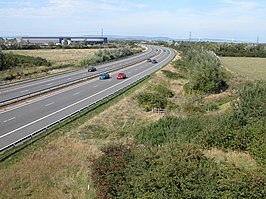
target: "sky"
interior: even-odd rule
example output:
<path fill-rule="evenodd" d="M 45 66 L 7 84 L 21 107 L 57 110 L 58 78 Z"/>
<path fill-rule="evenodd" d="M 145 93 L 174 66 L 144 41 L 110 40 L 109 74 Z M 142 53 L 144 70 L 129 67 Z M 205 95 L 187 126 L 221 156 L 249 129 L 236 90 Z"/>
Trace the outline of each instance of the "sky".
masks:
<path fill-rule="evenodd" d="M 192 38 L 202 39 L 206 38 L 215 39 L 223 39 L 256 42 L 266 42 L 266 0 L 0 0 L 0 37 L 7 36 L 72 36 L 101 35 L 102 28 L 105 35 L 138 36 L 159 36 L 170 37 L 176 39 L 188 39 L 191 31 Z"/>

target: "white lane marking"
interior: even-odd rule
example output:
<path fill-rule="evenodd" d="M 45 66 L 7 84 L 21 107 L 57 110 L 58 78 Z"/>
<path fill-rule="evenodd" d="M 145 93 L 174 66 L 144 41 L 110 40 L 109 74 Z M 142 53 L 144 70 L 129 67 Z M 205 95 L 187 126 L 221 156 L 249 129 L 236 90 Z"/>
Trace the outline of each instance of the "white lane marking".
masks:
<path fill-rule="evenodd" d="M 95 88 L 99 85 L 95 85 L 94 88 Z"/>
<path fill-rule="evenodd" d="M 3 121 L 5 123 L 9 121 L 13 120 L 17 117 L 13 117 L 7 120 Z"/>
<path fill-rule="evenodd" d="M 80 94 L 80 92 L 76 92 L 78 93 L 73 94 L 74 96 Z"/>
<path fill-rule="evenodd" d="M 22 88 L 26 88 L 26 87 L 35 85 L 42 84 L 46 82 L 48 82 L 52 80 L 52 81 L 65 78 L 69 76 L 76 75 L 80 75 L 78 74 L 84 73 L 84 70 L 79 70 L 81 71 L 76 71 L 72 73 L 67 74 L 62 76 L 60 75 L 57 77 L 50 77 L 53 79 L 41 80 L 41 81 L 36 83 L 32 83 L 29 85 L 24 86 L 17 88 L 7 90 L 3 91 L 0 92 L 0 94 L 5 93 L 12 91 L 14 91 Z M 113 64 L 122 62 L 126 60 L 130 60 L 140 57 L 144 56 L 152 52 L 153 50 L 153 48 L 148 49 L 145 53 L 138 55 L 134 57 L 119 61 L 118 61 L 114 63 Z M 88 75 L 86 74 L 86 73 L 82 75 L 84 76 Z M 150 45 L 149 47 L 151 47 Z M 102 68 L 101 66 L 100 68 Z"/>
<path fill-rule="evenodd" d="M 53 101 L 52 103 L 48 103 L 50 104 L 45 105 L 46 107 L 51 105 L 55 103 Z"/>
<path fill-rule="evenodd" d="M 46 85 L 48 85 L 48 86 L 53 84 L 54 83 L 50 83 Z"/>
<path fill-rule="evenodd" d="M 87 82 L 83 83 L 68 87 L 65 89 L 64 89 L 57 91 L 51 93 L 35 99 L 26 101 L 25 103 L 20 103 L 22 104 L 15 105 L 9 109 L 10 108 L 2 109 L 0 107 L 0 115 L 5 113 L 8 112 L 9 112 L 18 108 L 25 107 L 23 106 L 28 106 L 34 103 L 36 103 L 44 99 L 46 99 L 53 96 L 69 91 L 73 89 L 75 89 L 80 86 L 89 85 L 87 84 L 93 83 L 99 80 L 95 78 L 96 79 L 92 79 Z"/>
<path fill-rule="evenodd" d="M 22 91 L 20 92 L 22 93 L 30 91 L 28 90 L 24 90 Z"/>
<path fill-rule="evenodd" d="M 146 73 L 147 71 L 152 69 L 156 67 L 158 64 L 155 65 L 145 70 L 140 73 L 133 76 L 129 78 L 124 81 L 118 83 L 101 91 L 90 96 L 72 104 L 68 106 L 54 112 L 36 120 L 29 123 L 16 129 L 5 134 L 0 136 L 0 139 L 9 135 L 19 130 L 29 126 L 40 121 L 49 117 L 56 114 L 57 113 L 69 108 L 76 105 L 93 97 L 97 95 L 107 91 L 108 90 L 113 88 L 114 87 L 124 83 L 127 81 L 128 81 L 143 73 Z M 172 54 L 169 54 L 166 59 L 168 59 L 171 55 Z"/>
<path fill-rule="evenodd" d="M 139 68 L 134 69 L 137 71 L 138 69 Z"/>
<path fill-rule="evenodd" d="M 66 80 L 71 80 L 73 78 L 69 78 Z"/>

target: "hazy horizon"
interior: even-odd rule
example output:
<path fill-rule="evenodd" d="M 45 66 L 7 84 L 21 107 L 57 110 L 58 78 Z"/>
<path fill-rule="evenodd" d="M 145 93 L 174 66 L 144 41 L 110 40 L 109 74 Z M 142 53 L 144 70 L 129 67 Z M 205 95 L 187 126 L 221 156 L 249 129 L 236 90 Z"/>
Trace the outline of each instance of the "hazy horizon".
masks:
<path fill-rule="evenodd" d="M 50 35 L 48 36 L 69 35 L 73 36 L 90 35 L 101 35 L 101 29 L 104 28 L 104 35 L 135 36 L 162 37 L 169 37 L 175 39 L 188 39 L 190 31 L 192 38 L 204 38 L 221 39 L 254 42 L 259 38 L 259 42 L 266 42 L 266 28 L 265 24 L 266 14 L 265 15 L 266 2 L 261 0 L 207 0 L 203 1 L 197 0 L 153 0 L 155 1 L 147 0 L 97 0 L 41 0 L 37 1 L 29 0 L 0 0 L 0 21 L 2 25 L 1 32 L 1 36 L 16 36 L 20 35 L 39 36 Z"/>

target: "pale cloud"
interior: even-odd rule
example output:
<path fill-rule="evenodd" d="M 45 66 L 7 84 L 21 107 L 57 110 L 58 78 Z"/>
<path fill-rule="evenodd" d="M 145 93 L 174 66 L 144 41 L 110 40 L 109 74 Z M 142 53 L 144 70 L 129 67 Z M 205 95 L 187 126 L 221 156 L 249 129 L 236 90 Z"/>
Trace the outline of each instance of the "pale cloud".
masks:
<path fill-rule="evenodd" d="M 66 16 L 73 17 L 72 14 L 75 13 L 79 15 L 88 12 L 110 12 L 125 11 L 136 8 L 140 10 L 148 6 L 144 4 L 134 3 L 124 0 L 99 0 L 101 1 L 93 0 L 43 0 L 43 6 L 38 6 L 35 1 L 19 1 L 18 6 L 9 8 L 0 8 L 0 17 L 18 17 L 22 16 L 27 17 L 49 17 L 47 18 L 55 17 Z M 11 3 L 15 5 L 15 2 Z"/>
<path fill-rule="evenodd" d="M 108 34 L 139 35 L 167 35 L 178 38 L 187 36 L 190 31 L 197 37 L 203 37 L 207 35 L 214 37 L 245 37 L 245 35 L 265 35 L 266 30 L 265 23 L 266 18 L 265 9 L 260 3 L 260 1 L 242 0 L 215 0 L 219 6 L 214 6 L 210 9 L 207 7 L 199 8 L 195 5 L 187 4 L 180 6 L 176 2 L 164 8 L 156 7 L 156 2 L 147 1 L 119 0 L 46 0 L 32 1 L 34 0 L 19 1 L 21 6 L 12 6 L 14 2 L 11 0 L 9 6 L 0 6 L 0 22 L 4 31 L 12 30 L 14 32 L 22 31 L 22 32 L 38 30 L 38 32 L 60 34 L 57 32 L 68 32 L 69 34 L 78 33 L 93 34 L 92 31 L 97 32 L 103 27 Z"/>

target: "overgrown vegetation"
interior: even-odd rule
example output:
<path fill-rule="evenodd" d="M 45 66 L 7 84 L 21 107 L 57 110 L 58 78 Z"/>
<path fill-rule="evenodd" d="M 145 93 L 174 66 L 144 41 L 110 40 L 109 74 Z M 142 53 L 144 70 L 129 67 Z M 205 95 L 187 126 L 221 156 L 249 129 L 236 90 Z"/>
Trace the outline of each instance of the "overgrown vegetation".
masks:
<path fill-rule="evenodd" d="M 19 55 L 16 55 L 12 53 L 2 53 L 0 50 L 0 71 L 17 67 L 27 67 L 46 66 L 50 66 L 50 62 L 43 58 L 39 57 L 35 57 Z"/>
<path fill-rule="evenodd" d="M 249 82 L 238 88 L 238 92 L 232 96 L 219 100 L 203 100 L 205 95 L 200 95 L 199 101 L 188 100 L 182 108 L 183 111 L 192 113 L 185 116 L 171 115 L 164 117 L 157 121 L 141 125 L 132 132 L 134 136 L 134 144 L 128 145 L 108 145 L 103 150 L 103 155 L 94 161 L 92 176 L 94 181 L 97 185 L 98 198 L 223 198 L 266 198 L 266 122 L 265 118 L 266 102 L 266 84 L 262 82 L 253 83 Z M 178 60 L 175 66 L 179 72 L 163 72 L 170 82 L 179 79 L 180 74 L 190 82 L 184 86 L 186 91 L 193 94 L 216 93 L 222 92 L 228 87 L 227 80 L 220 66 L 220 60 L 213 52 L 189 47 L 182 51 L 182 60 Z M 167 104 L 174 95 L 167 95 L 172 92 L 166 85 L 155 85 L 148 87 L 145 92 L 139 93 L 135 98 L 140 106 L 147 110 L 151 110 L 151 107 L 167 107 L 171 109 Z M 207 157 L 202 151 L 217 149 L 224 151 L 236 151 L 249 154 L 257 161 L 257 167 L 251 170 L 229 161 L 219 162 Z M 204 114 L 213 111 L 218 110 L 221 104 L 226 103 L 233 99 L 229 110 L 216 114 Z"/>
<path fill-rule="evenodd" d="M 175 45 L 177 46 L 171 46 L 175 48 L 177 47 L 183 51 L 183 50 L 187 50 L 191 48 L 199 50 L 202 49 L 208 51 L 212 51 L 219 56 L 240 57 L 266 57 L 266 45 L 264 44 L 258 44 L 238 43 L 226 43 L 206 42 L 179 42 Z"/>
<path fill-rule="evenodd" d="M 149 87 L 146 92 L 140 93 L 139 94 L 135 96 L 135 98 L 141 107 L 146 111 L 150 111 L 154 108 L 159 108 L 163 109 L 168 107 L 171 106 L 171 101 L 168 99 L 170 98 L 174 96 L 174 95 L 171 90 L 166 87 L 165 85 L 159 84 L 158 85 L 154 85 Z"/>
<path fill-rule="evenodd" d="M 112 49 L 108 49 L 100 50 L 95 52 L 94 55 L 82 60 L 80 63 L 82 66 L 86 65 L 90 65 L 99 63 L 108 61 L 113 60 L 127 56 L 129 56 L 142 51 L 140 50 L 142 49 L 136 49 L 125 47 L 123 48 Z"/>
<path fill-rule="evenodd" d="M 224 73 L 222 72 L 220 60 L 214 53 L 210 51 L 190 49 L 190 50 L 183 51 L 183 55 L 182 60 L 176 60 L 176 66 L 190 80 L 188 84 L 184 87 L 188 93 L 219 93 L 227 88 L 226 78 Z"/>
<path fill-rule="evenodd" d="M 196 146 L 190 145 L 180 145 L 176 145 L 159 147 L 116 146 L 108 146 L 103 149 L 104 154 L 94 162 L 92 169 L 92 177 L 97 187 L 97 198 L 101 199 L 108 198 L 119 198 L 123 199 L 130 198 L 148 198 L 152 199 L 157 198 L 261 198 L 265 197 L 265 188 L 266 182 L 261 172 L 253 173 L 235 167 L 231 165 L 220 166 L 212 160 L 207 158 Z"/>
<path fill-rule="evenodd" d="M 122 47 L 121 43 L 115 44 L 98 47 L 101 48 L 107 48 L 103 50 L 83 49 L 75 49 L 74 47 L 69 49 L 55 49 L 47 50 L 49 49 L 31 50 L 14 50 L 10 52 L 6 51 L 0 52 L 0 80 L 6 80 L 19 79 L 30 76 L 34 77 L 41 73 L 46 74 L 50 74 L 53 69 L 58 69 L 65 70 L 76 67 L 83 67 L 90 64 L 96 64 L 112 60 L 118 59 L 123 57 L 128 56 L 141 52 L 143 49 L 138 46 L 131 44 L 126 47 Z M 88 57 L 85 60 L 84 57 Z"/>
<path fill-rule="evenodd" d="M 165 75 L 166 77 L 174 80 L 185 78 L 184 75 L 183 75 L 180 73 L 174 72 L 167 70 L 162 70 L 162 71 Z"/>
<path fill-rule="evenodd" d="M 266 121 L 265 117 L 266 101 L 266 83 L 232 79 L 227 81 L 230 87 L 224 92 L 214 90 L 210 91 L 200 90 L 189 95 L 183 92 L 183 87 L 188 81 L 192 81 L 190 69 L 195 65 L 209 62 L 219 67 L 219 62 L 213 57 L 211 52 L 189 46 L 182 50 L 182 60 L 176 62 L 173 67 L 167 66 L 164 70 L 169 72 L 158 72 L 139 90 L 131 95 L 127 93 L 122 101 L 115 101 L 113 108 L 99 107 L 104 111 L 91 120 L 81 122 L 79 118 L 72 124 L 72 131 L 61 129 L 63 137 L 53 143 L 42 144 L 48 147 L 42 147 L 16 166 L 7 166 L 6 169 L 1 168 L 2 178 L 3 195 L 7 196 L 11 189 L 12 196 L 39 197 L 51 196 L 61 198 L 65 197 L 90 198 L 233 198 L 266 198 Z M 158 114 L 146 111 L 158 105 L 169 109 L 169 114 Z M 193 52 L 200 52 L 199 58 L 195 59 Z M 33 169 L 27 165 L 30 160 L 34 163 Z M 187 60 L 187 55 L 193 55 Z M 206 73 L 213 70 L 205 70 Z"/>

